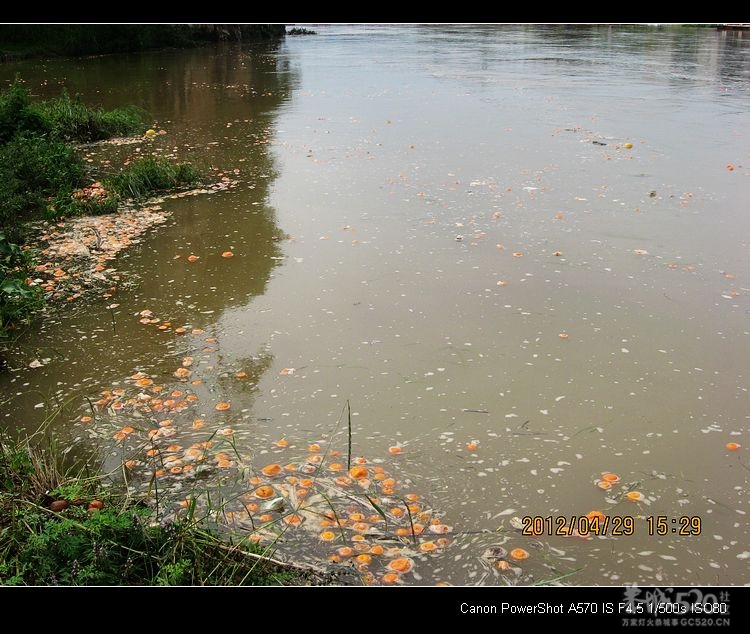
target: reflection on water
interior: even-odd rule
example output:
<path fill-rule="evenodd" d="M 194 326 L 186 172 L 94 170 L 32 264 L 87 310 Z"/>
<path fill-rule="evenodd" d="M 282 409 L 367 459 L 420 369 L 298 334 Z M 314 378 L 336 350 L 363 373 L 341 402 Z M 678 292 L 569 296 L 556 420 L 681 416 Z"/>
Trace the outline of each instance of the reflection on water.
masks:
<path fill-rule="evenodd" d="M 165 201 L 171 221 L 118 261 L 124 281 L 113 316 L 103 301 L 58 312 L 19 342 L 12 373 L 3 379 L 5 425 L 33 426 L 56 404 L 66 404 L 54 423 L 60 434 L 89 439 L 110 468 L 128 462 L 127 478 L 135 489 L 155 472 L 175 511 L 195 493 L 209 489 L 235 531 L 277 539 L 282 553 L 354 561 L 362 581 L 434 584 L 525 584 L 554 579 L 573 584 L 747 584 L 748 364 L 748 182 L 749 42 L 736 34 L 689 28 L 503 25 L 313 27 L 320 34 L 261 49 L 216 48 L 19 66 L 36 95 L 55 94 L 61 84 L 110 106 L 136 100 L 168 131 L 163 149 L 239 179 L 238 187 L 215 195 Z M 546 528 L 572 524 L 594 511 L 626 519 L 633 533 L 575 537 Z M 522 535 L 517 528 L 523 516 L 551 517 L 539 535 Z M 368 477 L 342 474 L 340 466 L 359 457 Z M 649 518 L 667 517 L 667 535 L 649 534 Z M 681 517 L 700 518 L 700 531 L 679 532 Z M 27 366 L 37 356 L 51 359 L 41 369 Z M 410 560 L 403 572 L 388 567 L 400 559 Z M 609 487 L 599 484 L 607 472 L 618 477 Z M 416 522 L 422 530 L 397 533 Z M 511 557 L 521 547 L 529 558 Z"/>

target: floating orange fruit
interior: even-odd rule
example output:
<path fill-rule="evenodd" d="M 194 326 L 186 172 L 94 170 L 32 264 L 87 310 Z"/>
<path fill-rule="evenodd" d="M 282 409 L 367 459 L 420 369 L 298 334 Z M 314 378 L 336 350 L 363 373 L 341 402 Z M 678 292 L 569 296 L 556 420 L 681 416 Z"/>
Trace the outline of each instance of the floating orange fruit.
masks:
<path fill-rule="evenodd" d="M 143 387 L 149 386 L 153 384 L 153 380 L 149 378 L 142 378 L 136 381 L 136 385 Z"/>
<path fill-rule="evenodd" d="M 567 339 L 569 338 L 569 334 L 565 332 L 562 332 L 557 336 L 561 339 Z"/>
<path fill-rule="evenodd" d="M 338 548 L 336 552 L 341 556 L 344 557 L 349 557 L 353 555 L 354 551 L 351 547 L 345 546 L 343 547 Z"/>
<path fill-rule="evenodd" d="M 324 532 L 320 533 L 319 538 L 324 541 L 331 541 L 335 539 L 336 535 L 333 531 L 322 531 Z"/>
<path fill-rule="evenodd" d="M 479 446 L 479 442 L 477 441 L 472 441 L 466 444 L 466 446 L 469 451 L 473 452 L 477 451 Z"/>
<path fill-rule="evenodd" d="M 231 406 L 230 403 L 226 402 L 220 402 L 215 405 L 215 409 L 219 411 L 224 411 L 229 410 Z"/>
<path fill-rule="evenodd" d="M 611 488 L 611 483 L 605 480 L 601 480 L 596 483 L 597 487 L 604 490 L 607 490 Z"/>
<path fill-rule="evenodd" d="M 368 564 L 371 563 L 373 558 L 370 554 L 366 553 L 363 553 L 358 555 L 355 558 L 358 563 L 364 564 Z"/>
<path fill-rule="evenodd" d="M 184 367 L 180 367 L 173 373 L 175 377 L 179 378 L 180 379 L 185 379 L 191 375 L 192 373 L 190 370 Z"/>
<path fill-rule="evenodd" d="M 590 523 L 591 522 L 598 521 L 602 521 L 606 518 L 605 514 L 600 511 L 596 510 L 588 513 L 586 516 Z"/>
<path fill-rule="evenodd" d="M 381 579 L 382 579 L 383 583 L 389 584 L 396 584 L 399 580 L 399 575 L 395 573 L 391 572 L 383 575 Z"/>
<path fill-rule="evenodd" d="M 303 517 L 297 514 L 291 514 L 284 517 L 283 520 L 287 525 L 291 526 L 296 527 L 301 525 L 303 521 Z"/>
<path fill-rule="evenodd" d="M 190 262 L 194 262 L 198 260 L 199 258 L 199 256 L 193 255 L 192 254 L 188 256 L 187 260 Z"/>
<path fill-rule="evenodd" d="M 402 453 L 402 451 L 401 447 L 397 446 L 392 446 L 388 448 L 388 452 L 393 455 L 396 455 Z"/>
<path fill-rule="evenodd" d="M 376 555 L 382 555 L 384 552 L 384 548 L 379 545 L 375 545 L 370 548 L 370 553 Z"/>
<path fill-rule="evenodd" d="M 437 550 L 437 545 L 432 541 L 428 541 L 421 543 L 419 547 L 419 550 L 423 552 L 432 552 L 436 550 Z"/>
<path fill-rule="evenodd" d="M 497 561 L 496 566 L 499 570 L 503 571 L 507 571 L 511 569 L 511 564 L 505 560 L 501 560 Z"/>
<path fill-rule="evenodd" d="M 645 497 L 641 492 L 635 491 L 628 491 L 630 492 L 626 493 L 626 498 L 631 501 L 635 501 L 636 502 L 645 499 Z"/>
<path fill-rule="evenodd" d="M 264 475 L 269 476 L 274 476 L 278 474 L 282 471 L 282 467 L 276 463 L 271 463 L 271 464 L 264 466 L 261 470 Z"/>
<path fill-rule="evenodd" d="M 223 258 L 230 258 L 234 256 L 234 253 L 231 251 L 226 251 L 221 254 Z"/>
<path fill-rule="evenodd" d="M 317 452 L 321 450 L 321 446 L 317 443 L 313 443 L 308 446 L 308 451 L 313 452 Z"/>
<path fill-rule="evenodd" d="M 513 256 L 516 257 L 523 257 L 523 253 L 519 251 L 515 251 L 514 253 L 513 251 Z"/>
<path fill-rule="evenodd" d="M 242 379 L 247 378 L 247 373 L 243 371 L 237 371 L 239 372 L 235 373 L 235 378 Z"/>
<path fill-rule="evenodd" d="M 255 493 L 256 497 L 263 499 L 271 497 L 274 493 L 274 490 L 271 486 L 265 485 L 257 488 L 254 493 Z"/>
<path fill-rule="evenodd" d="M 397 558 L 388 563 L 388 568 L 391 570 L 402 573 L 407 572 L 412 569 L 413 565 L 412 561 L 407 558 Z"/>
<path fill-rule="evenodd" d="M 288 447 L 289 445 L 289 441 L 283 438 L 281 439 L 280 439 L 275 442 L 276 446 L 283 448 Z"/>
<path fill-rule="evenodd" d="M 741 445 L 735 442 L 730 442 L 725 445 L 727 450 L 731 451 L 735 451 L 741 448 Z"/>
<path fill-rule="evenodd" d="M 360 466 L 353 466 L 349 471 L 350 476 L 356 479 L 360 479 L 368 477 L 369 473 L 366 467 Z"/>
<path fill-rule="evenodd" d="M 620 478 L 619 476 L 613 473 L 604 473 L 601 478 L 601 479 L 610 483 L 614 483 L 619 482 Z"/>
<path fill-rule="evenodd" d="M 85 415 L 80 417 L 80 422 L 85 423 L 91 422 L 92 418 L 93 417 Z"/>
<path fill-rule="evenodd" d="M 444 534 L 452 532 L 453 528 L 451 526 L 440 523 L 435 524 L 431 524 L 429 527 L 430 532 L 437 534 Z M 415 524 L 415 529 L 419 525 Z"/>
<path fill-rule="evenodd" d="M 530 555 L 525 549 L 521 548 L 518 548 L 511 550 L 509 554 L 511 558 L 518 560 L 523 560 L 527 559 Z"/>

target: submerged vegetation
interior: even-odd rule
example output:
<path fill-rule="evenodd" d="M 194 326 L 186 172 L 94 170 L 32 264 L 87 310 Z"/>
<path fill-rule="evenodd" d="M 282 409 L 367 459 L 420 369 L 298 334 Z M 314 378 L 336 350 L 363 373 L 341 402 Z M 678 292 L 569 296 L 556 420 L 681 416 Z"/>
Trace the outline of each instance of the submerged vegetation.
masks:
<path fill-rule="evenodd" d="M 88 168 L 77 148 L 78 144 L 134 134 L 143 128 L 147 115 L 138 108 L 130 106 L 108 111 L 82 103 L 79 96 L 71 97 L 66 91 L 58 98 L 49 101 L 33 102 L 27 90 L 17 81 L 0 95 L 0 337 L 7 337 L 8 331 L 27 321 L 43 303 L 41 289 L 29 283 L 33 278 L 33 256 L 27 243 L 30 221 L 55 220 L 65 217 L 116 212 L 121 202 L 133 199 L 143 199 L 156 193 L 194 184 L 201 178 L 190 164 L 173 164 L 166 159 L 146 156 L 130 162 L 119 171 L 98 181 Z M 156 133 L 150 129 L 145 136 L 151 139 Z"/>
<path fill-rule="evenodd" d="M 105 477 L 90 477 L 86 464 L 64 468 L 63 453 L 50 448 L 43 434 L 35 434 L 21 443 L 0 436 L 0 585 L 309 585 L 318 581 L 313 572 L 270 559 L 269 551 L 249 542 L 230 542 L 202 526 L 201 519 L 191 512 L 176 521 L 158 521 L 152 499 L 138 500 L 120 496 L 106 482 Z"/>

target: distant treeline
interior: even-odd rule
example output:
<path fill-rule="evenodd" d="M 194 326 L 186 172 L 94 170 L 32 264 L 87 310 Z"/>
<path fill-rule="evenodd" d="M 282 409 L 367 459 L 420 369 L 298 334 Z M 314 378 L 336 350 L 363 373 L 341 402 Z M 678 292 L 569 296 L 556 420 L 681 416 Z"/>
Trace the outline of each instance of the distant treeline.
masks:
<path fill-rule="evenodd" d="M 106 24 L 0 24 L 0 56 L 6 59 L 26 56 L 47 55 L 86 55 L 131 52 L 149 49 L 192 46 L 211 41 L 240 41 L 285 36 L 284 24 Z"/>

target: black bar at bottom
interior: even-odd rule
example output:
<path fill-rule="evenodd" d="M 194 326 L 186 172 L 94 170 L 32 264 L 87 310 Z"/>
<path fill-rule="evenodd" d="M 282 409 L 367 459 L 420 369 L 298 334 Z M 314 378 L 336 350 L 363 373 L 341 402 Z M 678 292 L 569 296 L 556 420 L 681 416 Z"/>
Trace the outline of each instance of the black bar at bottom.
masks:
<path fill-rule="evenodd" d="M 0 587 L 0 605 L 34 605 L 34 623 L 40 626 L 48 614 L 51 623 L 57 623 L 60 615 L 74 609 L 85 614 L 88 622 L 106 624 L 120 611 L 139 613 L 139 618 L 171 619 L 180 614 L 180 619 L 207 616 L 220 619 L 223 628 L 232 626 L 245 627 L 258 618 L 275 620 L 283 628 L 294 624 L 312 627 L 321 619 L 332 624 L 345 617 L 347 623 L 372 628 L 415 627 L 414 618 L 442 619 L 445 626 L 466 623 L 467 627 L 542 625 L 611 627 L 625 630 L 650 627 L 750 631 L 750 586 L 664 587 L 619 586 L 615 587 L 594 586 L 516 587 L 417 586 L 383 587 L 313 586 L 299 587 Z"/>

